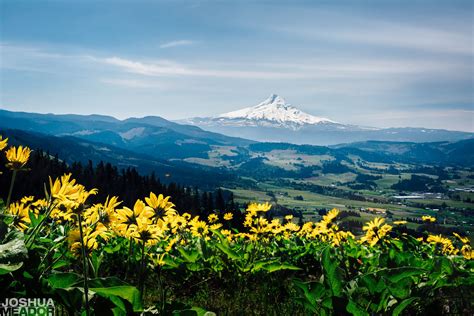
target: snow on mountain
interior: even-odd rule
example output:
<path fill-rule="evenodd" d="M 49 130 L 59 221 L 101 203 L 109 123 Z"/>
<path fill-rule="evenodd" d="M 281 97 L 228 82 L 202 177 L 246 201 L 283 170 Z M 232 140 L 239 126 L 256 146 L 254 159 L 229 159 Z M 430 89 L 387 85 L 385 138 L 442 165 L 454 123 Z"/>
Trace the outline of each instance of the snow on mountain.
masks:
<path fill-rule="evenodd" d="M 300 110 L 288 103 L 281 97 L 273 93 L 270 97 L 253 107 L 248 107 L 238 110 L 210 117 L 193 118 L 179 122 L 183 123 L 192 124 L 204 127 L 214 126 L 251 127 L 262 127 L 285 128 L 293 130 L 298 130 L 306 126 L 332 126 L 336 128 L 342 127 L 343 125 L 329 119 L 308 114 Z"/>
<path fill-rule="evenodd" d="M 300 125 L 326 123 L 337 123 L 329 119 L 315 116 L 305 113 L 286 102 L 285 99 L 273 93 L 268 99 L 253 107 L 249 107 L 239 110 L 230 112 L 216 116 L 215 118 L 255 120 L 262 120 L 280 123 L 284 124 L 289 123 Z"/>

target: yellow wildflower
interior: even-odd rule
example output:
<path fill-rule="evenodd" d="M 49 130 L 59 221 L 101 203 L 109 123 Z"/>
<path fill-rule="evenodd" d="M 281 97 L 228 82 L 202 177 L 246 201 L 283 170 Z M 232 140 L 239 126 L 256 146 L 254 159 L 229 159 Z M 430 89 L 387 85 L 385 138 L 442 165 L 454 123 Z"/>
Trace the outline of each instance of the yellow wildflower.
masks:
<path fill-rule="evenodd" d="M 13 217 L 13 223 L 12 221 L 13 226 L 22 231 L 23 231 L 30 225 L 31 221 L 29 215 L 29 208 L 22 203 L 13 203 L 8 207 L 7 212 L 9 214 Z"/>
<path fill-rule="evenodd" d="M 427 239 L 427 242 L 433 244 L 442 246 L 442 250 L 443 254 L 455 254 L 456 250 L 451 241 L 451 240 L 440 235 L 429 235 Z"/>
<path fill-rule="evenodd" d="M 2 135 L 0 135 L 0 151 L 4 149 L 7 146 L 8 138 L 3 139 Z"/>
<path fill-rule="evenodd" d="M 271 203 L 270 205 L 267 201 L 266 203 L 259 204 L 255 203 L 250 203 L 247 208 L 247 212 L 251 213 L 255 215 L 259 212 L 266 212 L 271 209 Z"/>
<path fill-rule="evenodd" d="M 366 231 L 366 235 L 361 238 L 360 242 L 364 243 L 366 242 L 373 246 L 384 239 L 388 233 L 392 230 L 392 226 L 383 223 L 386 221 L 382 218 L 376 218 L 372 221 L 363 226 L 363 230 Z"/>
<path fill-rule="evenodd" d="M 98 248 L 98 244 L 97 237 L 99 232 L 95 231 L 90 227 L 83 226 L 83 241 L 86 255 L 91 255 L 92 251 Z M 70 231 L 68 236 L 68 240 L 72 254 L 77 256 L 81 255 L 81 249 L 82 245 L 81 244 L 80 233 L 79 229 L 75 229 Z"/>
<path fill-rule="evenodd" d="M 20 170 L 25 166 L 28 161 L 31 151 L 28 147 L 19 146 L 18 148 L 14 147 L 10 147 L 6 152 L 6 157 L 8 161 L 7 165 L 6 165 L 9 169 L 18 171 L 19 170 Z"/>
<path fill-rule="evenodd" d="M 164 251 L 168 253 L 169 252 L 172 250 L 174 245 L 179 241 L 179 237 L 173 237 L 175 238 L 171 238 L 168 242 L 167 246 L 165 247 Z"/>
<path fill-rule="evenodd" d="M 396 225 L 403 225 L 407 224 L 407 221 L 403 220 L 398 220 L 400 221 L 394 221 L 393 224 Z"/>
<path fill-rule="evenodd" d="M 208 226 L 206 223 L 207 222 L 196 220 L 198 221 L 194 221 L 190 222 L 191 228 L 190 226 L 190 230 L 193 236 L 198 237 L 203 237 L 207 235 L 209 231 Z"/>
<path fill-rule="evenodd" d="M 330 234 L 332 246 L 338 246 L 343 242 L 349 240 L 347 239 L 351 239 L 355 238 L 354 236 L 351 232 L 339 231 Z"/>
<path fill-rule="evenodd" d="M 434 223 L 436 220 L 436 218 L 431 216 L 422 216 L 422 221 L 427 222 Z"/>
<path fill-rule="evenodd" d="M 474 259 L 474 250 L 472 250 L 471 246 L 466 244 L 461 248 L 461 253 L 462 253 L 464 258 L 470 260 Z"/>
<path fill-rule="evenodd" d="M 161 194 L 160 193 L 158 197 L 152 192 L 151 192 L 149 197 L 145 197 L 145 201 L 149 207 L 153 209 L 154 212 L 151 218 L 153 222 L 164 216 L 169 215 L 173 215 L 177 214 L 176 210 L 174 208 L 175 205 L 171 202 L 169 201 L 170 197 L 165 197 Z"/>
<path fill-rule="evenodd" d="M 213 223 L 217 221 L 218 219 L 218 215 L 216 214 L 210 214 L 208 217 L 208 221 L 209 223 Z"/>
<path fill-rule="evenodd" d="M 151 245 L 155 244 L 162 235 L 162 233 L 156 224 L 152 224 L 149 218 L 142 216 L 136 217 L 136 228 L 131 231 L 130 236 L 134 239 L 139 243 L 144 243 L 147 245 Z"/>
<path fill-rule="evenodd" d="M 300 228 L 300 226 L 292 222 L 289 222 L 284 225 L 284 229 L 288 230 L 289 231 L 293 231 L 295 232 L 299 230 Z"/>
<path fill-rule="evenodd" d="M 141 200 L 137 200 L 134 205 L 133 211 L 127 207 L 124 207 L 116 211 L 116 220 L 115 229 L 119 234 L 128 238 L 134 230 L 136 230 L 138 224 L 137 219 L 141 217 L 150 218 L 153 214 L 153 210 L 142 201 Z"/>
<path fill-rule="evenodd" d="M 188 221 L 190 220 L 192 216 L 190 215 L 192 214 L 187 213 L 183 213 L 182 216 L 184 218 Z"/>
<path fill-rule="evenodd" d="M 164 259 L 166 253 L 159 254 L 157 253 L 151 253 L 147 255 L 150 257 L 150 258 L 154 266 L 164 266 L 166 263 Z"/>
<path fill-rule="evenodd" d="M 464 244 L 470 244 L 470 242 L 469 238 L 460 236 L 460 235 L 455 232 L 453 232 L 453 235 L 457 238 Z"/>
<path fill-rule="evenodd" d="M 229 221 L 233 219 L 233 214 L 229 212 L 227 213 L 225 213 L 223 217 L 225 219 L 223 220 Z"/>
<path fill-rule="evenodd" d="M 211 227 L 208 227 L 212 230 L 217 230 L 221 228 L 223 226 L 222 223 L 216 223 L 209 226 Z"/>
<path fill-rule="evenodd" d="M 122 203 L 115 196 L 111 198 L 107 197 L 105 204 L 95 204 L 84 212 L 85 222 L 90 225 L 95 224 L 101 225 L 107 227 L 107 228 L 111 226 L 115 219 L 115 208 Z"/>
<path fill-rule="evenodd" d="M 98 190 L 94 189 L 90 190 L 91 191 L 86 190 L 84 186 L 76 183 L 75 179 L 71 179 L 71 174 L 66 174 L 57 179 L 53 182 L 51 178 L 49 178 L 50 183 L 50 187 L 51 197 L 56 198 L 58 203 L 56 207 L 60 208 L 62 207 L 70 211 L 82 211 L 82 208 L 89 196 L 97 194 Z"/>

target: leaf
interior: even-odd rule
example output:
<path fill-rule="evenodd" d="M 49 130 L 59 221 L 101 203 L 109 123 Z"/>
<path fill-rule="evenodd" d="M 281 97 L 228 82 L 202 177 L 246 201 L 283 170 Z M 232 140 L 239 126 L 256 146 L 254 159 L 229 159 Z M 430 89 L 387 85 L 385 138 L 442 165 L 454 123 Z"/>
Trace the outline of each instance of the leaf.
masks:
<path fill-rule="evenodd" d="M 174 310 L 172 313 L 173 316 L 215 316 L 217 315 L 213 312 L 211 312 L 199 307 L 191 307 L 191 308 L 179 310 Z"/>
<path fill-rule="evenodd" d="M 371 275 L 365 275 L 360 278 L 361 285 L 362 285 L 369 290 L 368 291 L 372 294 L 377 293 L 377 280 Z"/>
<path fill-rule="evenodd" d="M 53 265 L 51 269 L 54 270 L 58 269 L 65 266 L 69 265 L 69 261 L 65 260 L 60 260 L 58 261 Z"/>
<path fill-rule="evenodd" d="M 30 227 L 35 227 L 41 222 L 44 217 L 44 215 L 40 214 L 37 217 L 34 212 L 30 211 L 29 212 L 29 217 L 31 224 L 30 222 Z"/>
<path fill-rule="evenodd" d="M 439 265 L 440 263 L 440 268 L 441 272 L 445 273 L 449 275 L 453 274 L 453 264 L 449 259 L 445 257 L 441 257 L 440 260 Z"/>
<path fill-rule="evenodd" d="M 0 264 L 11 265 L 17 264 L 23 261 L 27 256 L 28 252 L 25 246 L 22 234 L 12 233 L 8 233 L 5 239 L 6 243 L 0 245 Z"/>
<path fill-rule="evenodd" d="M 93 288 L 93 287 L 97 288 L 101 288 L 119 286 L 129 286 L 129 284 L 122 280 L 116 277 L 107 277 L 103 278 L 99 278 L 89 279 L 88 281 L 89 287 Z M 82 286 L 81 284 L 77 284 L 77 286 Z"/>
<path fill-rule="evenodd" d="M 411 279 L 412 278 L 405 278 L 395 283 L 393 283 L 388 286 L 390 293 L 394 296 L 399 299 L 403 299 L 409 296 L 410 294 L 410 288 L 413 283 Z"/>
<path fill-rule="evenodd" d="M 360 307 L 359 306 L 358 304 L 351 300 L 349 300 L 349 302 L 346 307 L 346 310 L 352 314 L 353 315 L 358 316 L 369 315 L 365 310 Z"/>
<path fill-rule="evenodd" d="M 93 274 L 94 276 L 98 276 L 99 274 L 99 269 L 103 259 L 103 254 L 97 255 L 96 253 L 92 253 L 92 255 L 90 258 L 90 262 L 93 270 Z"/>
<path fill-rule="evenodd" d="M 47 279 L 48 283 L 50 284 L 53 289 L 63 289 L 71 287 L 82 279 L 78 274 L 72 273 L 54 273 L 56 274 L 51 274 Z"/>
<path fill-rule="evenodd" d="M 325 279 L 330 287 L 333 295 L 336 296 L 341 296 L 342 292 L 342 280 L 341 274 L 338 269 L 337 261 L 331 257 L 330 247 L 328 247 L 323 250 L 322 255 L 322 264 L 324 272 Z"/>
<path fill-rule="evenodd" d="M 240 260 L 241 258 L 238 254 L 227 245 L 222 243 L 217 243 L 214 245 L 231 259 L 234 260 Z"/>
<path fill-rule="evenodd" d="M 287 264 L 273 263 L 266 265 L 263 267 L 264 269 L 271 273 L 276 271 L 285 270 L 302 270 L 299 267 Z"/>
<path fill-rule="evenodd" d="M 388 276 L 387 277 L 388 280 L 394 283 L 398 282 L 403 279 L 409 277 L 413 276 L 420 275 L 424 273 L 424 269 L 419 268 L 405 267 L 399 267 L 401 268 L 397 268 L 393 269 L 394 273 Z"/>
<path fill-rule="evenodd" d="M 401 314 L 403 310 L 415 301 L 419 299 L 419 297 L 413 297 L 404 300 L 399 304 L 395 307 L 392 313 L 392 316 L 397 316 Z"/>
<path fill-rule="evenodd" d="M 114 253 L 119 251 L 121 247 L 120 243 L 119 245 L 118 243 L 115 247 L 107 246 L 103 248 L 104 251 L 109 254 L 114 254 Z"/>
<path fill-rule="evenodd" d="M 194 263 L 198 258 L 200 254 L 199 253 L 199 252 L 195 250 L 187 251 L 183 248 L 177 248 L 178 250 L 187 262 Z"/>
<path fill-rule="evenodd" d="M 130 303 L 134 312 L 138 312 L 143 310 L 138 289 L 132 286 L 111 286 L 113 287 L 97 288 L 91 288 L 90 290 L 103 297 L 110 299 L 113 303 L 117 305 L 115 297 L 119 297 Z"/>
<path fill-rule="evenodd" d="M 304 297 L 307 303 L 308 302 L 311 306 L 312 307 L 311 309 L 315 311 L 317 306 L 316 297 L 312 295 L 309 288 L 309 284 L 300 280 L 293 280 L 294 285 L 303 292 Z"/>
<path fill-rule="evenodd" d="M 0 275 L 8 274 L 9 273 L 15 271 L 19 269 L 23 266 L 23 262 L 18 262 L 20 263 L 6 264 L 0 264 Z"/>

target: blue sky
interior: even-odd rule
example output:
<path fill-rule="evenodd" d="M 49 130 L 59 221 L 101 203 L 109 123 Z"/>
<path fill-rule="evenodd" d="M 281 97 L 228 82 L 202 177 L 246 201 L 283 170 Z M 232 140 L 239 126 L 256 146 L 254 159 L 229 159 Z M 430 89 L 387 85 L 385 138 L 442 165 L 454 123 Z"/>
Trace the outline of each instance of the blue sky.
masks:
<path fill-rule="evenodd" d="M 173 1 L 13 1 L 1 0 L 0 8 L 0 108 L 19 111 L 90 114 L 107 114 L 120 118 L 156 115 L 169 119 L 213 115 L 257 104 L 274 92 L 282 96 L 290 103 L 311 114 L 328 117 L 339 122 L 381 127 L 398 126 L 416 126 L 474 131 L 474 97 L 473 6 L 471 1 Z"/>

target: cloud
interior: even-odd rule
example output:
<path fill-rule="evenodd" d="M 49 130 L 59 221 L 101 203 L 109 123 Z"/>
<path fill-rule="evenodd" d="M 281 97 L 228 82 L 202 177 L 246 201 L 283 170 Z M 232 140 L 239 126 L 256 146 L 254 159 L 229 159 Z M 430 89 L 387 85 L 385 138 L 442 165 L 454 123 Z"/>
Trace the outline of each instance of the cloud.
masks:
<path fill-rule="evenodd" d="M 431 53 L 444 53 L 471 56 L 474 54 L 472 33 L 469 27 L 459 30 L 448 30 L 432 27 L 413 25 L 401 25 L 400 23 L 372 20 L 371 21 L 354 19 L 334 28 L 316 27 L 307 25 L 293 26 L 272 26 L 271 28 L 277 31 L 286 33 L 307 39 L 333 41 L 344 43 L 352 46 L 356 44 L 415 50 Z"/>
<path fill-rule="evenodd" d="M 153 62 L 144 62 L 131 60 L 118 57 L 111 57 L 103 59 L 105 63 L 116 66 L 128 72 L 148 76 L 185 76 L 204 77 L 227 78 L 234 78 L 247 79 L 251 78 L 256 79 L 290 79 L 305 78 L 309 76 L 303 73 L 287 72 L 263 71 L 229 70 L 225 70 L 206 68 L 189 67 L 175 62 L 162 60 Z"/>
<path fill-rule="evenodd" d="M 126 79 L 106 78 L 102 78 L 104 79 L 100 79 L 100 82 L 111 85 L 133 88 L 153 88 L 162 90 L 167 89 L 165 85 L 159 82 L 133 79 Z"/>
<path fill-rule="evenodd" d="M 188 46 L 193 45 L 197 42 L 190 40 L 178 40 L 174 41 L 171 41 L 160 45 L 160 48 L 170 48 L 180 46 Z"/>
<path fill-rule="evenodd" d="M 179 76 L 247 79 L 266 79 L 270 80 L 285 79 L 376 79 L 382 76 L 410 76 L 419 74 L 424 76 L 436 74 L 448 77 L 461 76 L 464 72 L 465 64 L 461 62 L 438 62 L 427 60 L 382 59 L 378 60 L 339 60 L 331 59 L 305 60 L 294 62 L 269 63 L 265 62 L 261 63 L 257 61 L 253 65 L 247 64 L 236 65 L 231 63 L 227 64 L 209 65 L 198 67 L 167 60 L 146 61 L 133 60 L 115 56 L 100 60 L 104 63 L 117 67 L 126 72 L 148 76 Z M 248 70 L 251 66 L 254 70 Z"/>
<path fill-rule="evenodd" d="M 359 115 L 356 114 L 351 116 L 352 122 L 358 124 L 367 124 L 369 121 L 371 125 L 379 127 L 401 127 L 414 126 L 429 128 L 443 128 L 451 130 L 458 130 L 470 132 L 474 132 L 474 110 L 457 109 L 431 110 L 419 110 L 413 109 L 408 111 L 404 110 L 398 110 L 397 109 L 374 113 L 366 113 Z"/>

